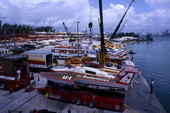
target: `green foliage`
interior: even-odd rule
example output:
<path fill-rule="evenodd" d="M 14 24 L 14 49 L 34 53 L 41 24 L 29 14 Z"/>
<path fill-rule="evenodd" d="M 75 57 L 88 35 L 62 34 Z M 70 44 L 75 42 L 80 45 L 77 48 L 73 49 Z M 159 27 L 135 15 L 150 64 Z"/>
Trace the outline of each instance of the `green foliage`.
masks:
<path fill-rule="evenodd" d="M 117 37 L 130 36 L 135 37 L 139 37 L 139 35 L 133 32 L 127 33 L 121 32 L 123 33 L 119 33 L 118 32 Z"/>
<path fill-rule="evenodd" d="M 20 24 L 13 24 L 5 23 L 4 25 L 3 23 L 3 28 L 7 28 L 9 32 L 13 32 L 12 28 L 13 29 L 15 30 L 15 33 L 28 33 L 32 31 L 43 32 L 55 32 L 54 28 L 50 26 L 44 26 L 38 27 L 34 27 L 30 25 L 28 25 L 22 24 L 24 25 Z"/>

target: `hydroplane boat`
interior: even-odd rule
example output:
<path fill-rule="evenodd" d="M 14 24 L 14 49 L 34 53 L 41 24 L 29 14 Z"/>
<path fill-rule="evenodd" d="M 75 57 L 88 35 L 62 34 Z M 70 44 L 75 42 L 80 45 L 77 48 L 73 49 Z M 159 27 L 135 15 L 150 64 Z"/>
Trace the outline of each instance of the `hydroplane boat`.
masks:
<path fill-rule="evenodd" d="M 138 70 L 134 65 L 133 62 L 127 61 L 124 63 L 128 65 L 124 65 L 120 71 L 115 75 L 110 75 L 109 73 L 96 69 L 88 67 L 84 67 L 68 68 L 55 68 L 51 69 L 54 71 L 50 72 L 41 72 L 40 74 L 45 77 L 50 81 L 56 82 L 57 83 L 61 83 L 65 84 L 72 85 L 91 87 L 96 86 L 99 88 L 103 87 L 108 88 L 119 90 L 127 90 L 131 84 L 133 84 L 134 79 L 136 79 L 138 75 L 139 71 Z"/>

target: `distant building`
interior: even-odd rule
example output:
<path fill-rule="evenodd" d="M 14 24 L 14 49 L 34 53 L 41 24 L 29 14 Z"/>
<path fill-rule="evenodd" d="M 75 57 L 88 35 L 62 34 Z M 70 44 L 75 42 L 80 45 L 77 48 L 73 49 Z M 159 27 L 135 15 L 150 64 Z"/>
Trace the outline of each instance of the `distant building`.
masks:
<path fill-rule="evenodd" d="M 168 29 L 162 33 L 164 36 L 170 36 L 170 30 Z"/>

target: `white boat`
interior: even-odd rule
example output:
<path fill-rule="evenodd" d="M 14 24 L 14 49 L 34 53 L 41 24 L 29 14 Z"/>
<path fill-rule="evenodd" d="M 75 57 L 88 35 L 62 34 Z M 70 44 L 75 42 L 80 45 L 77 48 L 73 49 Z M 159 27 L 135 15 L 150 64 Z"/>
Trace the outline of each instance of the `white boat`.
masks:
<path fill-rule="evenodd" d="M 70 67 L 72 68 L 66 67 L 57 67 L 51 68 L 51 72 L 61 72 L 61 71 L 65 72 L 69 72 L 78 73 L 92 75 L 106 77 L 113 78 L 114 80 L 115 76 L 111 75 L 108 74 L 108 73 L 101 70 L 89 67 L 83 67 L 85 66 L 81 67 L 83 66 L 79 66 L 77 67 Z"/>
<path fill-rule="evenodd" d="M 118 90 L 127 90 L 133 83 L 135 78 L 136 79 L 138 75 L 138 73 L 139 73 L 137 68 L 133 66 L 124 66 L 120 71 L 119 73 L 114 76 L 113 75 L 109 75 L 108 73 L 97 69 L 86 67 L 66 68 L 52 68 L 52 71 L 50 72 L 41 72 L 40 74 L 48 79 L 48 80 L 53 82 L 65 84 L 72 85 L 74 86 L 75 84 L 78 86 L 80 86 L 92 88 L 96 87 L 100 89 L 101 88 L 106 88 Z"/>
<path fill-rule="evenodd" d="M 139 73 L 138 69 L 136 67 L 132 61 L 127 60 L 124 62 L 124 66 L 116 73 L 110 72 L 117 69 L 107 67 L 97 68 L 88 67 L 80 65 L 78 66 L 67 67 L 59 66 L 51 68 L 51 71 L 49 72 L 41 72 L 41 74 L 49 80 L 55 82 L 67 84 L 71 85 L 76 84 L 81 84 L 88 86 L 88 85 L 104 87 L 109 87 L 115 89 L 122 89 L 127 90 L 130 85 L 133 84 L 134 80 L 135 79 L 136 79 Z M 105 72 L 104 70 L 105 68 Z"/>

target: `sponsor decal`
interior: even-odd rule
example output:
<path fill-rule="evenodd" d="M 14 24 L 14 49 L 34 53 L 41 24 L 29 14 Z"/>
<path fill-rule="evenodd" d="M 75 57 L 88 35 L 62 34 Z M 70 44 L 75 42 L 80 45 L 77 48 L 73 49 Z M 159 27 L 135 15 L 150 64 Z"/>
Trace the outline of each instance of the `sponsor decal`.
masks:
<path fill-rule="evenodd" d="M 77 75 L 77 78 L 82 78 L 89 79 L 93 80 L 102 81 L 108 82 L 110 80 L 103 78 L 99 77 L 95 77 L 83 75 Z"/>
<path fill-rule="evenodd" d="M 81 54 L 85 54 L 85 51 L 83 50 L 56 50 L 58 49 L 54 50 L 54 52 L 58 53 L 62 53 L 73 54 L 79 54 L 77 53 Z"/>
<path fill-rule="evenodd" d="M 63 79 L 71 80 L 73 78 L 70 76 L 65 75 L 64 74 Z"/>
<path fill-rule="evenodd" d="M 93 80 L 102 81 L 108 82 L 110 80 L 103 78 L 99 77 L 95 77 L 83 75 L 78 75 L 75 77 L 80 78 L 89 79 Z M 72 77 L 71 76 L 63 75 L 63 77 L 61 78 L 68 80 L 72 80 Z"/>

